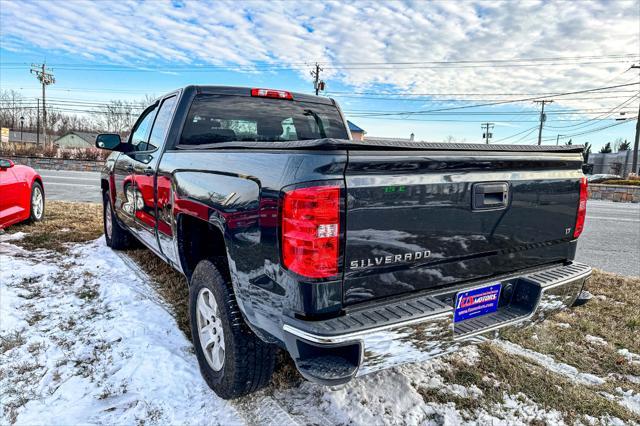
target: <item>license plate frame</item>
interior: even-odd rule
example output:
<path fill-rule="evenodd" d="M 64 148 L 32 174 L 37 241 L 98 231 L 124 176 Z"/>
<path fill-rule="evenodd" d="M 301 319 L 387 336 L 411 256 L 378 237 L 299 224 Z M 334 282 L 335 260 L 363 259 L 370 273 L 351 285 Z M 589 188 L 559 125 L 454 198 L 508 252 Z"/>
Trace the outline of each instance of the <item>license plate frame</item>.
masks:
<path fill-rule="evenodd" d="M 458 292 L 456 295 L 454 309 L 454 323 L 458 323 L 467 320 L 477 318 L 495 312 L 498 308 L 498 304 L 502 287 L 502 282 L 497 282 Z"/>

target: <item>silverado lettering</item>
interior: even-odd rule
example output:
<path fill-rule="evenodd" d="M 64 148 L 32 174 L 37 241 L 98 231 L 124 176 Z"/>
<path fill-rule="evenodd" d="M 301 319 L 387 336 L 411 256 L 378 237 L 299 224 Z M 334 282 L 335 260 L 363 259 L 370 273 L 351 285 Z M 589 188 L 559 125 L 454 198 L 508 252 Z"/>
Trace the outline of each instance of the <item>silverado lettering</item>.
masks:
<path fill-rule="evenodd" d="M 121 250 L 137 240 L 187 278 L 192 339 L 202 375 L 212 389 L 224 398 L 236 398 L 268 385 L 279 346 L 288 352 L 305 379 L 328 385 L 344 383 L 356 376 L 411 361 L 421 361 L 473 342 L 473 338 L 507 326 L 531 324 L 574 304 L 592 270 L 574 260 L 578 238 L 584 226 L 587 186 L 582 171 L 582 147 L 463 144 L 352 140 L 343 115 L 333 99 L 270 89 L 211 86 L 189 86 L 161 96 L 142 112 L 126 141 L 116 134 L 97 135 L 96 146 L 113 151 L 106 161 L 102 175 L 105 238 L 110 247 Z"/>
<path fill-rule="evenodd" d="M 414 260 L 418 260 L 426 258 L 430 256 L 430 251 L 427 250 L 415 252 L 395 255 L 391 255 L 351 261 L 350 266 L 351 269 L 366 268 L 366 267 L 377 266 L 402 262 L 408 262 Z"/>

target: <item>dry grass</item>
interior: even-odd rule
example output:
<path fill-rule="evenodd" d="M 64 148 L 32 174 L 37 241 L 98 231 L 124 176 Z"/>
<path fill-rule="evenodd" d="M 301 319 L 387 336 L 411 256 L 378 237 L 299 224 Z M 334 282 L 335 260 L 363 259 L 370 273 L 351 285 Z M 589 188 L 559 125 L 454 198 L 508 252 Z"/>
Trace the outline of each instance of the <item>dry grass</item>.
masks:
<path fill-rule="evenodd" d="M 640 417 L 600 394 L 598 389 L 578 384 L 551 372 L 542 366 L 530 363 L 526 359 L 506 353 L 491 343 L 479 345 L 480 357 L 478 364 L 474 365 L 454 359 L 439 372 L 448 383 L 461 385 L 467 387 L 474 385 L 483 391 L 482 398 L 478 399 L 455 396 L 433 388 L 418 388 L 426 402 L 455 402 L 457 408 L 470 413 L 484 407 L 490 413 L 492 405 L 504 403 L 504 394 L 517 395 L 521 393 L 540 406 L 549 409 L 554 409 L 562 413 L 567 423 L 573 423 L 581 417 L 587 415 L 599 417 L 614 416 L 626 421 L 640 421 Z"/>
<path fill-rule="evenodd" d="M 67 249 L 67 243 L 79 243 L 94 240 L 103 234 L 102 219 L 102 208 L 100 204 L 86 203 L 78 203 L 55 201 L 47 201 L 45 208 L 45 213 L 43 221 L 32 223 L 23 223 L 15 225 L 7 229 L 7 233 L 23 232 L 27 234 L 24 238 L 14 243 L 28 250 L 45 249 L 64 253 Z"/>
<path fill-rule="evenodd" d="M 640 278 L 631 278 L 604 272 L 596 271 L 587 286 L 595 296 L 590 302 L 583 306 L 557 314 L 552 320 L 524 330 L 515 330 L 503 333 L 504 338 L 527 348 L 543 353 L 552 355 L 556 360 L 575 366 L 581 371 L 603 376 L 622 374 L 640 375 L 640 366 L 628 362 L 617 353 L 618 349 L 627 349 L 635 353 L 640 353 L 640 310 L 637 302 L 640 298 Z M 586 338 L 587 335 L 598 337 L 604 340 L 606 344 L 600 344 Z"/>

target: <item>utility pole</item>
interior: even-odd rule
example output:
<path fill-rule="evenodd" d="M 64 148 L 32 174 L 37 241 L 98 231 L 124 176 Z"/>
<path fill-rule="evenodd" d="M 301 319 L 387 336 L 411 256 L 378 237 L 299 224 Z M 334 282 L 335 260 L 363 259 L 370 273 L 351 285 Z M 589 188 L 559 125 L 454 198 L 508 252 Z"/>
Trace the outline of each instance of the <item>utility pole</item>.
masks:
<path fill-rule="evenodd" d="M 318 63 L 316 63 L 315 66 L 315 70 L 311 71 L 311 75 L 314 79 L 314 83 L 315 95 L 318 96 L 320 91 L 323 91 L 325 87 L 325 82 L 321 80 L 320 79 L 320 72 L 324 70 L 320 67 Z"/>
<path fill-rule="evenodd" d="M 489 122 L 481 124 L 481 128 L 483 129 L 483 138 L 485 139 L 485 143 L 489 145 L 489 140 L 494 135 L 489 131 L 494 128 L 494 123 L 490 123 Z"/>
<path fill-rule="evenodd" d="M 540 103 L 542 106 L 540 116 L 540 121 L 538 139 L 538 145 L 541 145 L 541 141 L 542 131 L 544 121 L 546 121 L 546 117 L 544 113 L 544 107 L 546 103 L 552 103 L 555 101 L 551 100 L 541 100 L 539 101 L 534 101 L 534 103 Z"/>
<path fill-rule="evenodd" d="M 559 144 L 559 137 L 562 135 L 558 134 L 557 136 L 556 145 L 557 147 Z"/>
<path fill-rule="evenodd" d="M 37 99 L 37 110 L 36 108 L 37 116 L 37 123 L 36 140 L 36 144 L 37 148 L 39 148 L 40 142 L 40 101 L 41 100 Z"/>
<path fill-rule="evenodd" d="M 638 167 L 638 160 L 640 128 L 640 102 L 639 105 L 638 116 L 636 120 L 636 125 L 634 145 L 633 153 L 632 166 L 632 173 L 639 174 Z M 632 65 L 630 69 L 640 69 L 640 65 Z"/>
<path fill-rule="evenodd" d="M 32 64 L 30 72 L 36 75 L 37 79 L 41 82 L 42 88 L 42 108 L 44 144 L 46 146 L 46 105 L 46 101 L 45 90 L 47 85 L 55 83 L 55 78 L 52 73 L 47 70 L 45 62 L 40 65 Z"/>

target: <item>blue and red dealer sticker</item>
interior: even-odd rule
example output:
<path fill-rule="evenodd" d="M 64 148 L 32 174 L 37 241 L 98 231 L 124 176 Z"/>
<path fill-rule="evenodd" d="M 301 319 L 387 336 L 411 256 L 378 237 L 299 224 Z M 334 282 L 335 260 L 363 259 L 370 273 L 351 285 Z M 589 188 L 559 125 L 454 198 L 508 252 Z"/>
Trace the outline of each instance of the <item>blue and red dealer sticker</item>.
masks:
<path fill-rule="evenodd" d="M 497 283 L 491 285 L 458 293 L 456 299 L 454 318 L 454 322 L 458 322 L 487 314 L 497 310 L 499 297 L 501 289 L 501 284 Z"/>

